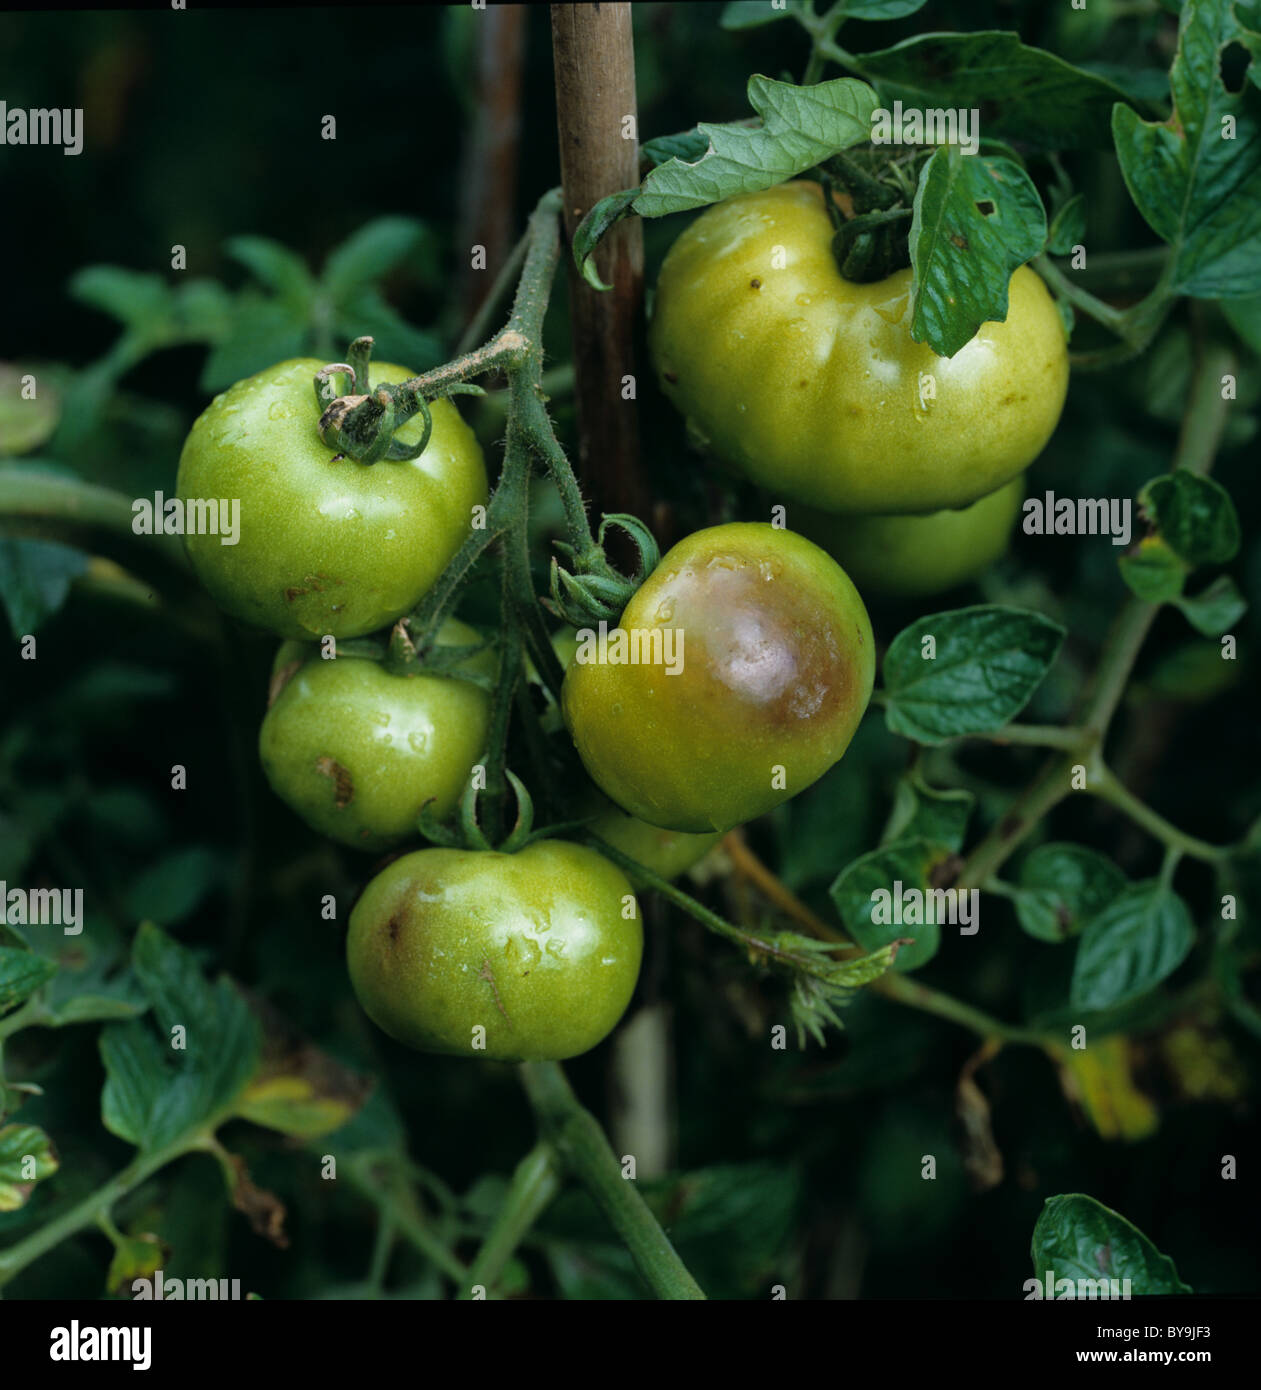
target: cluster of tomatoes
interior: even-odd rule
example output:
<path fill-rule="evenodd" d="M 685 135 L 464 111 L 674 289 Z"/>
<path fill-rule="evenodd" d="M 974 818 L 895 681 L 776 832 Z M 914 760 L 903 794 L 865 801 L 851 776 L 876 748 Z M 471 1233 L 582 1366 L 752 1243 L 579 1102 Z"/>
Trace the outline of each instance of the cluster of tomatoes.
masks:
<path fill-rule="evenodd" d="M 579 661 L 573 637 L 561 637 L 563 720 L 594 786 L 576 797 L 598 837 L 666 879 L 685 871 L 724 833 L 808 787 L 843 755 L 868 704 L 875 672 L 874 638 L 859 586 L 915 594 L 967 579 L 1003 550 L 1021 495 L 1021 476 L 1059 419 L 1068 374 L 1063 332 L 1046 288 L 1027 268 L 1014 275 L 1007 322 L 988 324 L 950 360 L 911 340 L 907 318 L 910 271 L 864 286 L 842 280 L 831 255 L 832 227 L 815 184 L 792 183 L 712 207 L 677 240 L 662 268 L 650 333 L 663 391 L 685 414 L 693 440 L 785 508 L 789 526 L 739 522 L 698 531 L 670 550 L 625 607 L 619 626 L 642 635 L 671 629 L 685 638 L 678 665 Z M 320 833 L 364 851 L 388 852 L 414 838 L 423 806 L 439 820 L 452 816 L 490 737 L 494 657 L 473 628 L 449 618 L 437 643 L 475 649 L 454 671 L 398 675 L 371 658 L 325 652 L 330 643 L 385 629 L 421 601 L 460 546 L 488 488 L 481 448 L 449 400 L 433 402 L 430 440 L 416 460 L 368 465 L 335 454 L 319 437 L 310 394 L 320 361 L 295 359 L 238 383 L 214 401 L 193 426 L 180 461 L 179 496 L 241 500 L 239 544 L 192 534 L 185 539 L 200 580 L 228 613 L 282 637 L 259 741 L 260 761 L 275 792 Z M 349 919 L 348 969 L 367 1014 L 396 1040 L 429 1051 L 517 1060 L 573 1057 L 606 1037 L 628 1006 L 639 973 L 643 929 L 631 879 L 586 844 L 543 838 L 514 853 L 429 847 L 396 857 L 367 884 Z M 376 363 L 371 384 L 408 380 L 405 368 Z M 414 445 L 422 426 L 412 420 L 397 435 Z"/>

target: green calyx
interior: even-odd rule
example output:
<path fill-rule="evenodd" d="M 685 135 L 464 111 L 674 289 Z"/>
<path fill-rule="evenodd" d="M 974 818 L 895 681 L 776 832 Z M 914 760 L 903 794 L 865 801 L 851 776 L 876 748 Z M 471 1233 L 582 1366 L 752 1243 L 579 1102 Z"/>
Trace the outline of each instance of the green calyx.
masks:
<path fill-rule="evenodd" d="M 589 555 L 579 556 L 572 545 L 561 542 L 556 543 L 571 568 L 565 568 L 553 557 L 550 584 L 551 605 L 558 615 L 572 626 L 580 628 L 601 622 L 616 622 L 631 598 L 660 561 L 660 550 L 654 538 L 642 521 L 630 514 L 606 514 L 598 529 L 596 546 Z M 616 526 L 630 536 L 638 555 L 635 573 L 629 578 L 616 571 L 608 562 L 602 545 L 609 525 Z"/>
<path fill-rule="evenodd" d="M 395 385 L 381 383 L 367 392 L 369 377 L 369 364 L 373 340 L 369 335 L 355 339 L 349 348 L 346 362 L 326 365 L 313 378 L 316 402 L 321 412 L 318 427 L 322 440 L 341 455 L 369 465 L 381 461 L 411 461 L 421 456 L 433 432 L 429 405 L 411 380 Z M 397 430 L 419 414 L 423 420 L 421 440 L 412 446 L 401 443 L 394 437 Z M 441 395 L 484 394 L 481 388 L 467 383 L 453 383 Z M 338 396 L 332 378 L 341 375 L 347 389 Z"/>
<path fill-rule="evenodd" d="M 842 277 L 857 283 L 874 282 L 910 265 L 909 237 L 915 185 L 897 165 L 885 164 L 882 168 L 852 152 L 835 154 L 820 171 L 826 192 L 836 189 L 849 195 L 853 211 L 847 217 L 830 196 L 826 200 L 836 229 L 831 249 Z"/>

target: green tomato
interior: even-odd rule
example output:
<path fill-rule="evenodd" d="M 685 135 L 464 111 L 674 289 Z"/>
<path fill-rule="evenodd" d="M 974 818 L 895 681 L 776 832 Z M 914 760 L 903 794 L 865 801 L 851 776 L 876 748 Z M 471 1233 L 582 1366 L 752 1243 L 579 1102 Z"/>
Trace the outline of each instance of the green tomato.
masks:
<path fill-rule="evenodd" d="M 976 578 L 1005 553 L 1024 497 L 1025 480 L 1023 475 L 962 510 L 942 510 L 927 515 L 843 516 L 795 506 L 788 509 L 794 526 L 833 555 L 863 592 L 915 598 L 939 593 Z"/>
<path fill-rule="evenodd" d="M 623 810 L 652 825 L 695 833 L 725 831 L 762 813 L 810 785 L 843 755 L 868 704 L 876 665 L 872 632 L 862 600 L 843 570 L 827 554 L 802 536 L 761 523 L 738 523 L 700 530 L 673 547 L 630 601 L 612 638 L 654 655 L 650 643 L 682 642 L 681 671 L 671 675 L 663 663 L 586 660 L 581 646 L 562 687 L 562 711 L 582 761 L 596 785 Z M 591 638 L 587 654 L 599 656 L 597 641 Z"/>
<path fill-rule="evenodd" d="M 394 861 L 370 882 L 350 915 L 347 948 L 349 972 L 357 998 L 370 1018 L 395 1040 L 425 1051 L 512 1061 L 563 1059 L 585 1052 L 605 1038 L 622 1016 L 635 989 L 642 953 L 642 926 L 637 903 L 625 875 L 590 848 L 546 839 L 513 854 L 442 849 L 424 849 Z"/>
<path fill-rule="evenodd" d="M 433 430 L 425 450 L 416 461 L 363 464 L 337 454 L 320 439 L 312 381 L 323 362 L 295 358 L 240 382 L 215 398 L 194 424 L 180 458 L 177 491 L 181 499 L 239 500 L 239 543 L 224 546 L 221 535 L 186 535 L 185 544 L 197 576 L 220 605 L 237 618 L 289 638 L 352 637 L 386 626 L 411 609 L 432 585 L 469 532 L 474 507 L 487 501 L 487 477 L 479 444 L 450 401 L 431 402 Z M 371 382 L 400 383 L 414 375 L 399 365 L 372 363 Z M 400 443 L 418 443 L 423 426 L 417 417 L 396 432 Z"/>
<path fill-rule="evenodd" d="M 485 746 L 489 728 L 491 699 L 485 689 L 451 675 L 394 675 L 376 660 L 343 656 L 324 661 L 308 644 L 286 643 L 278 654 L 273 688 L 283 682 L 263 720 L 259 737 L 259 756 L 271 789 L 316 831 L 355 848 L 378 852 L 414 836 L 422 806 L 431 799 L 438 819 L 451 815 Z M 480 635 L 458 620 L 448 620 L 437 634 L 440 645 L 475 645 Z M 471 672 L 494 673 L 494 658 L 488 652 L 469 658 Z"/>
<path fill-rule="evenodd" d="M 1068 367 L 1064 333 L 1055 305 L 1038 275 L 1023 266 L 1011 278 L 1006 321 L 988 323 L 948 360 L 910 337 L 910 269 L 866 285 L 844 280 L 831 254 L 833 228 L 816 183 L 792 182 L 730 199 L 705 211 L 675 242 L 661 267 L 649 340 L 664 392 L 683 413 L 700 445 L 774 495 L 832 511 L 867 514 L 920 513 L 968 505 L 1021 473 L 1046 444 L 1059 418 L 1067 389 Z"/>
<path fill-rule="evenodd" d="M 591 823 L 590 829 L 593 834 L 667 881 L 674 880 L 696 864 L 722 838 L 719 832 L 694 834 L 664 829 L 647 823 L 622 811 L 601 798 L 605 808 Z M 628 876 L 637 888 L 644 888 L 637 875 L 629 871 Z"/>

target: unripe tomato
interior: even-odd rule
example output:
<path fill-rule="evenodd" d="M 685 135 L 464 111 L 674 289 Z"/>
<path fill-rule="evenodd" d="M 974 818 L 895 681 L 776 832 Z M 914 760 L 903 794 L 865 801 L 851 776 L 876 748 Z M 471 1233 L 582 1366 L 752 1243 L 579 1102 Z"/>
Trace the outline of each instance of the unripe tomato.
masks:
<path fill-rule="evenodd" d="M 921 515 L 863 516 L 834 515 L 809 508 L 790 507 L 790 518 L 798 529 L 833 555 L 863 592 L 905 597 L 921 597 L 939 593 L 976 578 L 1005 553 L 1023 500 L 1026 479 L 1023 475 L 967 507 Z"/>
<path fill-rule="evenodd" d="M 426 1051 L 513 1061 L 565 1059 L 593 1048 L 613 1029 L 629 1003 L 637 981 L 642 951 L 642 922 L 626 876 L 590 848 L 546 839 L 515 854 L 425 849 L 395 860 L 370 882 L 350 915 L 347 950 L 350 979 L 361 1005 L 377 1025 L 399 1042 Z"/>
<path fill-rule="evenodd" d="M 838 564 L 803 536 L 762 523 L 738 523 L 699 530 L 671 549 L 624 609 L 618 630 L 641 645 L 682 633 L 682 670 L 670 675 L 664 665 L 583 661 L 582 649 L 567 671 L 561 697 L 564 717 L 591 779 L 623 810 L 652 825 L 695 833 L 724 831 L 763 812 L 807 787 L 842 756 L 861 718 L 872 691 L 875 660 L 871 627 L 861 598 Z"/>
<path fill-rule="evenodd" d="M 194 424 L 180 458 L 177 490 L 179 498 L 239 500 L 239 543 L 223 546 L 220 535 L 186 535 L 185 544 L 197 576 L 220 605 L 237 618 L 288 638 L 353 637 L 386 626 L 411 609 L 431 586 L 469 532 L 473 507 L 487 501 L 487 477 L 479 444 L 450 401 L 431 402 L 433 430 L 425 451 L 415 461 L 365 464 L 337 455 L 320 439 L 313 381 L 323 362 L 296 358 L 239 382 L 215 398 Z M 414 375 L 401 366 L 373 362 L 371 383 L 400 383 Z M 396 432 L 397 441 L 415 445 L 422 435 L 419 416 Z"/>
<path fill-rule="evenodd" d="M 1064 333 L 1053 301 L 1037 274 L 1023 266 L 1011 278 L 1006 321 L 988 323 L 948 360 L 910 337 L 910 268 L 868 285 L 844 280 L 831 254 L 833 228 L 817 184 L 799 181 L 732 198 L 705 211 L 673 244 L 660 271 L 649 340 L 664 392 L 684 414 L 699 444 L 774 495 L 840 513 L 920 513 L 968 505 L 1021 473 L 1044 447 L 1060 416 L 1069 375 Z"/>
<path fill-rule="evenodd" d="M 605 802 L 605 808 L 591 823 L 590 830 L 595 835 L 665 880 L 672 881 L 694 866 L 722 838 L 719 832 L 695 834 L 665 829 L 644 822 Z M 644 886 L 635 873 L 628 871 L 628 876 L 638 889 Z"/>
<path fill-rule="evenodd" d="M 437 817 L 450 816 L 469 780 L 470 770 L 484 752 L 489 726 L 491 698 L 481 687 L 451 675 L 394 675 L 376 660 L 346 656 L 324 660 L 310 644 L 285 643 L 275 663 L 280 677 L 295 660 L 300 663 L 281 689 L 262 720 L 258 755 L 273 791 L 318 832 L 353 847 L 373 851 L 387 849 L 414 835 L 422 806 L 431 799 Z M 448 620 L 437 635 L 440 645 L 476 645 L 480 635 L 459 620 Z M 494 673 L 494 660 L 488 653 L 470 658 L 470 670 Z"/>

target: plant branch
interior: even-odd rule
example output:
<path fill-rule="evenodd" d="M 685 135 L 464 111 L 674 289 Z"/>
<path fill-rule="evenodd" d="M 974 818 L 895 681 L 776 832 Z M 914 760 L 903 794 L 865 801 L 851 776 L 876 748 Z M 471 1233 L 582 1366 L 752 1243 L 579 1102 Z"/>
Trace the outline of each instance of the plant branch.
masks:
<path fill-rule="evenodd" d="M 577 1100 L 558 1062 L 522 1063 L 519 1074 L 543 1134 L 566 1167 L 579 1178 L 624 1241 L 641 1275 L 659 1299 L 697 1300 L 705 1297 L 632 1181 L 622 1176 L 622 1169 L 597 1120 Z"/>
<path fill-rule="evenodd" d="M 66 1239 L 91 1226 L 98 1226 L 103 1218 L 107 1218 L 113 1205 L 162 1167 L 201 1145 L 201 1136 L 184 1140 L 174 1147 L 138 1153 L 128 1165 L 101 1186 L 17 1243 L 0 1251 L 0 1289 L 22 1270 Z"/>
<path fill-rule="evenodd" d="M 457 1296 L 463 1300 L 471 1299 L 477 1286 L 488 1292 L 521 1240 L 561 1189 L 559 1166 L 556 1155 L 549 1143 L 540 1141 L 518 1164 L 503 1203 L 468 1272 L 468 1283 Z"/>
<path fill-rule="evenodd" d="M 1231 847 L 1214 845 L 1179 830 L 1126 788 L 1106 766 L 1100 766 L 1093 771 L 1088 789 L 1092 794 L 1116 807 L 1172 850 L 1211 863 L 1219 863 L 1229 857 L 1232 851 Z"/>

